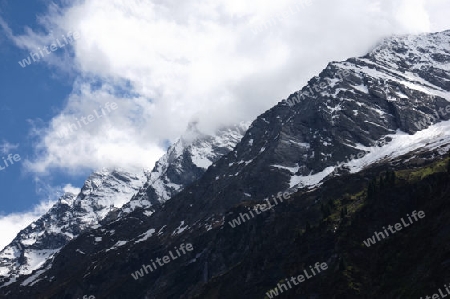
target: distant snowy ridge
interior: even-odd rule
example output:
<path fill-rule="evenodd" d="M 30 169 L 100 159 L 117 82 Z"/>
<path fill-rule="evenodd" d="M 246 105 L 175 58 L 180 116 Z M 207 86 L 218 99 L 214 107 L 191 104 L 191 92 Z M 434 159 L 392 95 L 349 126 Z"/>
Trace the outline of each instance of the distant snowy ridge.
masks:
<path fill-rule="evenodd" d="M 121 170 L 103 170 L 92 173 L 85 183 L 78 196 L 70 193 L 64 194 L 49 211 L 20 232 L 13 241 L 0 252 L 0 276 L 13 278 L 19 275 L 28 274 L 39 268 L 65 245 L 85 229 L 98 226 L 100 221 L 114 208 L 120 208 L 143 186 L 147 179 L 145 173 L 134 174 Z"/>

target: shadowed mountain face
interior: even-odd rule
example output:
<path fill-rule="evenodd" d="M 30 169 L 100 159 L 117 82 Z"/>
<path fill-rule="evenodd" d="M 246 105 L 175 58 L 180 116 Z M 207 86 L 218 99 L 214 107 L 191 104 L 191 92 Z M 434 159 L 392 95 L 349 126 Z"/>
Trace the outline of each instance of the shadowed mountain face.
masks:
<path fill-rule="evenodd" d="M 294 290 L 286 291 L 277 298 L 369 298 L 411 298 L 431 289 L 434 279 L 427 271 L 400 272 L 410 259 L 419 264 L 417 270 L 432 265 L 434 270 L 445 269 L 438 265 L 446 255 L 445 250 L 422 261 L 417 258 L 425 249 L 415 244 L 414 234 L 427 234 L 419 225 L 403 234 L 403 243 L 392 237 L 380 246 L 392 250 L 385 254 L 374 254 L 370 248 L 361 249 L 363 239 L 371 236 L 377 227 L 392 223 L 414 209 L 426 209 L 434 216 L 442 218 L 444 214 L 440 209 L 449 195 L 444 156 L 450 147 L 450 113 L 445 113 L 450 100 L 450 32 L 387 39 L 365 57 L 331 63 L 306 86 L 257 118 L 236 146 L 220 152 L 222 156 L 205 164 L 190 150 L 187 154 L 174 145 L 161 163 L 155 166 L 154 176 L 124 208 L 104 220 L 101 227 L 92 227 L 67 244 L 43 270 L 29 277 L 24 277 L 0 289 L 11 298 L 75 298 L 90 293 L 98 298 L 262 298 L 282 280 L 301 272 L 306 266 L 319 262 L 327 262 L 330 270 Z M 192 243 L 194 249 L 160 266 L 154 271 L 142 268 L 182 244 Z M 368 197 L 367 186 L 374 177 L 384 176 L 387 170 L 395 170 L 398 178 L 394 186 L 376 182 L 376 201 Z M 286 192 L 285 201 L 255 216 L 247 208 L 262 207 L 279 192 Z M 375 260 L 386 263 L 396 260 L 396 264 L 386 270 L 384 277 L 378 278 L 383 269 L 370 263 Z M 441 244 L 448 234 L 429 231 L 433 246 Z M 209 167 L 206 172 L 198 173 L 186 164 Z M 387 278 L 402 274 L 406 278 L 396 280 L 397 285 L 387 282 Z M 241 223 L 234 228 L 228 223 L 241 218 Z M 427 227 L 435 229 L 439 223 L 430 221 Z M 415 286 L 410 283 L 421 279 L 424 285 Z M 419 190 L 426 200 L 419 199 L 414 191 Z M 212 138 L 207 144 L 213 149 L 216 143 Z M 196 148 L 205 149 L 200 143 L 191 143 Z M 157 180 L 164 182 L 164 188 L 158 188 Z M 382 221 L 383 210 L 386 216 L 386 223 Z M 400 254 L 409 248 L 411 253 Z"/>

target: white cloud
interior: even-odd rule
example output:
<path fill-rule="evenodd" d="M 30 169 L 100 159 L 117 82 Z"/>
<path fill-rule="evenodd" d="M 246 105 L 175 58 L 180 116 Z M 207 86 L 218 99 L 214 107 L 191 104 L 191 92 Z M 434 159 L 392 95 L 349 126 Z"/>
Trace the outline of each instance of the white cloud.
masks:
<path fill-rule="evenodd" d="M 35 172 L 44 173 L 50 168 L 64 167 L 68 171 L 75 172 L 79 169 L 97 169 L 113 167 L 134 168 L 132 169 L 152 168 L 156 158 L 163 154 L 162 149 L 153 143 L 158 132 L 151 131 L 146 123 L 153 109 L 153 104 L 141 97 L 127 98 L 115 96 L 115 92 L 111 86 L 105 85 L 101 89 L 93 90 L 89 84 L 83 82 L 77 87 L 78 91 L 70 96 L 64 111 L 53 119 L 49 126 L 43 129 L 36 127 L 35 132 L 40 141 L 35 148 L 39 158 L 34 161 L 27 160 L 24 162 L 27 167 Z M 115 110 L 107 108 L 114 106 Z"/>
<path fill-rule="evenodd" d="M 61 10 L 52 5 L 47 15 L 38 17 L 42 25 L 55 36 L 71 31 L 80 32 L 80 38 L 70 48 L 74 55 L 50 55 L 46 61 L 60 70 L 76 72 L 77 80 L 62 112 L 44 127 L 35 127 L 35 133 L 39 140 L 36 157 L 24 164 L 34 171 L 45 172 L 57 167 L 72 171 L 82 168 L 119 167 L 151 167 L 161 153 L 164 140 L 173 140 L 182 133 L 191 119 L 200 119 L 200 129 L 212 131 L 216 125 L 252 119 L 291 93 L 299 89 L 330 62 L 364 54 L 382 38 L 393 34 L 412 33 L 450 29 L 450 20 L 445 12 L 449 12 L 450 4 L 442 0 L 335 0 L 283 0 L 279 1 L 257 0 L 177 1 L 109 0 L 76 1 Z M 66 125 L 100 107 L 107 102 L 116 102 L 119 109 L 104 119 L 91 123 L 65 139 L 58 138 L 58 134 Z M 38 45 L 46 45 L 53 39 L 48 35 L 40 35 L 29 29 L 25 35 L 19 36 L 8 33 L 17 46 L 30 51 Z M 255 33 L 255 28 L 272 20 L 277 21 L 269 27 Z"/>
<path fill-rule="evenodd" d="M 55 201 L 48 200 L 42 202 L 34 207 L 29 211 L 18 213 L 13 213 L 6 215 L 0 215 L 0 251 L 11 242 L 15 238 L 19 231 L 25 228 L 49 210 L 53 205 Z"/>
<path fill-rule="evenodd" d="M 75 187 L 70 184 L 66 184 L 63 188 L 63 191 L 67 193 L 71 193 L 75 195 L 78 195 L 80 193 L 81 189 L 82 188 L 79 188 Z"/>
<path fill-rule="evenodd" d="M 431 26 L 429 15 L 425 8 L 425 0 L 403 0 L 398 4 L 396 18 L 400 25 L 404 27 L 409 27 L 411 31 L 420 32 L 429 31 Z"/>
<path fill-rule="evenodd" d="M 8 154 L 15 150 L 19 148 L 19 144 L 12 144 L 5 140 L 3 140 L 3 141 L 0 145 L 0 152 L 3 154 Z"/>

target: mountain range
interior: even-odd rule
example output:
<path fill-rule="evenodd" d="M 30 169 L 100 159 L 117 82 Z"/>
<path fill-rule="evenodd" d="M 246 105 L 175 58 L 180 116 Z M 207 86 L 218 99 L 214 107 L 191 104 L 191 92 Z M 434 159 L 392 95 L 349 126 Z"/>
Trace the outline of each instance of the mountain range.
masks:
<path fill-rule="evenodd" d="M 98 171 L 89 176 L 79 195 L 66 193 L 51 210 L 18 234 L 12 243 L 0 252 L 0 274 L 5 280 L 0 285 L 0 296 L 7 298 L 79 298 L 92 295 L 96 298 L 280 298 L 413 298 L 435 293 L 450 279 L 450 223 L 447 206 L 450 198 L 449 182 L 450 114 L 450 31 L 429 34 L 398 36 L 385 39 L 365 56 L 330 63 L 305 86 L 259 116 L 253 122 L 224 127 L 211 136 L 199 132 L 195 122 L 156 164 L 153 170 L 136 173 L 118 169 Z M 364 246 L 364 241 L 414 210 L 424 210 L 425 219 L 370 247 Z M 301 284 L 288 288 L 286 278 L 308 273 L 316 263 L 326 263 L 327 269 Z M 192 245 L 193 251 L 179 252 L 188 244 Z"/>

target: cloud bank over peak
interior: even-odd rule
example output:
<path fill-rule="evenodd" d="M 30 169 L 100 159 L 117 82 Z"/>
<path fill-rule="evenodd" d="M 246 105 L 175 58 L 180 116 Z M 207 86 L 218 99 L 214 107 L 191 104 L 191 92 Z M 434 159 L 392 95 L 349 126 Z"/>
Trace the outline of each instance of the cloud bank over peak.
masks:
<path fill-rule="evenodd" d="M 73 91 L 64 101 L 64 108 L 48 123 L 33 129 L 38 140 L 35 157 L 25 164 L 29 170 L 41 173 L 57 168 L 73 171 L 82 168 L 123 167 L 151 167 L 164 151 L 164 144 L 179 137 L 192 119 L 198 119 L 201 131 L 211 132 L 219 126 L 252 119 L 303 85 L 330 62 L 364 54 L 381 39 L 389 35 L 443 30 L 450 28 L 450 22 L 444 12 L 449 12 L 450 2 L 439 0 L 396 0 L 346 0 L 328 1 L 322 0 L 242 1 L 234 0 L 202 1 L 198 0 L 176 1 L 110 0 L 75 1 L 62 7 L 50 6 L 47 14 L 38 18 L 45 31 L 54 34 L 78 31 L 81 37 L 62 55 L 50 55 L 45 61 L 51 66 L 76 76 Z M 105 116 L 82 126 L 67 138 L 57 137 L 68 125 L 108 103 L 117 103 L 118 108 Z M 23 35 L 15 35 L 10 29 L 9 37 L 20 49 L 34 52 L 36 45 L 49 43 L 49 35 L 41 35 L 30 29 Z M 1 26 L 8 31 L 7 23 Z"/>

